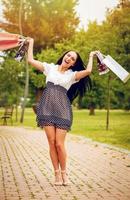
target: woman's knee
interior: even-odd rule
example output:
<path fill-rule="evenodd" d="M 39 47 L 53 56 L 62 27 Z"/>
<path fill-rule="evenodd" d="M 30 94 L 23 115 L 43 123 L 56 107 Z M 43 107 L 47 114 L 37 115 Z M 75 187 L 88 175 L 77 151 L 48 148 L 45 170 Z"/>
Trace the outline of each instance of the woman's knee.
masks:
<path fill-rule="evenodd" d="M 49 139 L 49 145 L 51 148 L 56 147 L 56 140 L 54 139 Z"/>
<path fill-rule="evenodd" d="M 59 142 L 56 142 L 56 147 L 58 151 L 62 151 L 64 148 L 64 144 Z"/>
<path fill-rule="evenodd" d="M 55 147 L 56 141 L 56 131 L 54 126 L 45 126 L 44 129 L 47 136 L 48 142 L 50 147 Z"/>
<path fill-rule="evenodd" d="M 56 145 L 57 151 L 65 151 L 65 146 L 64 146 L 66 134 L 66 130 L 57 128 L 56 131 Z"/>

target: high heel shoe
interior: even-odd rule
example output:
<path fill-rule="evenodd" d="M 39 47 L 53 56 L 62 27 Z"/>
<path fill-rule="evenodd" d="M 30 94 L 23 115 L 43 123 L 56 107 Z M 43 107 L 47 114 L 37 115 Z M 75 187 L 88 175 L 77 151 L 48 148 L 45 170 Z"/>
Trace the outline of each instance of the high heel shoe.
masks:
<path fill-rule="evenodd" d="M 55 180 L 54 184 L 55 186 L 59 186 L 63 184 L 61 177 L 61 173 L 59 169 L 57 170 L 55 170 Z"/>
<path fill-rule="evenodd" d="M 63 183 L 63 185 L 66 186 L 70 184 L 68 177 L 68 175 L 66 171 L 67 170 L 65 170 L 61 171 L 61 172 Z"/>

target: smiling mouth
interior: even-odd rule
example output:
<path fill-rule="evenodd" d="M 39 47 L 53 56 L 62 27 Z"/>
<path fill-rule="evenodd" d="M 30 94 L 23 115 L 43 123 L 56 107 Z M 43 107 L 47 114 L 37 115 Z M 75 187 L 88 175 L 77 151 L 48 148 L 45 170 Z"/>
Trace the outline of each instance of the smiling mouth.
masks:
<path fill-rule="evenodd" d="M 66 60 L 63 61 L 67 64 L 68 64 L 70 63 Z"/>

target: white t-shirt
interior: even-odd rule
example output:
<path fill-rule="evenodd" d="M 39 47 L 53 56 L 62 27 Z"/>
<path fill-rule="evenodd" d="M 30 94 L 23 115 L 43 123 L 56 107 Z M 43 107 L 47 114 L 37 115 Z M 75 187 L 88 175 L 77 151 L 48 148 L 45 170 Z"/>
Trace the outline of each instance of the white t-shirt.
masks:
<path fill-rule="evenodd" d="M 71 86 L 73 84 L 77 82 L 79 82 L 75 80 L 75 75 L 77 71 L 74 72 L 70 69 L 66 71 L 63 73 L 59 72 L 58 69 L 58 65 L 57 65 L 53 63 L 49 64 L 50 63 L 43 62 L 44 70 L 43 72 L 46 76 L 46 84 L 48 81 L 54 83 L 54 85 L 59 85 L 67 89 L 68 90 Z"/>

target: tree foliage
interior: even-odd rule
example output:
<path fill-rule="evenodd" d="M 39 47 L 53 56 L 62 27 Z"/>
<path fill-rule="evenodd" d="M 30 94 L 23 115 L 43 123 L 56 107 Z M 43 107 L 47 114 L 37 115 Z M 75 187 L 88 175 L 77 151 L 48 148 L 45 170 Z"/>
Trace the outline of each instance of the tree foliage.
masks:
<path fill-rule="evenodd" d="M 18 63 L 14 60 L 12 60 L 12 58 L 7 57 L 3 63 L 4 64 L 0 64 L 0 75 L 1 73 L 0 80 L 0 105 L 2 106 L 15 104 L 18 102 L 20 102 L 20 97 L 22 96 L 23 90 L 23 86 L 24 82 L 23 81 L 24 74 L 23 65 Z"/>
<path fill-rule="evenodd" d="M 86 30 L 82 29 L 75 31 L 78 24 L 78 19 L 75 14 L 74 8 L 77 1 L 43 0 L 45 1 L 39 0 L 35 1 L 29 0 L 27 1 L 23 0 L 23 31 L 25 35 L 34 37 L 35 41 L 34 48 L 36 49 L 35 54 L 35 58 L 43 62 L 45 61 L 49 63 L 53 62 L 55 63 L 61 54 L 69 50 L 75 50 L 79 52 L 85 64 L 87 65 L 89 53 L 93 50 L 100 50 L 105 55 L 110 55 L 128 71 L 130 72 L 130 0 L 120 0 L 116 8 L 107 11 L 106 18 L 102 24 L 98 24 L 96 21 L 90 22 Z M 99 76 L 96 59 L 95 58 L 93 70 L 91 76 L 93 84 L 93 89 L 90 94 L 86 94 L 82 100 L 77 98 L 73 103 L 79 107 L 88 108 L 92 105 L 97 108 L 106 108 L 108 76 L 111 75 L 110 86 L 111 108 L 124 108 L 128 110 L 130 109 L 130 80 L 125 84 L 111 72 L 105 75 Z M 5 30 L 13 32 L 18 32 L 18 27 L 14 25 L 18 24 L 18 13 L 19 1 L 13 0 L 1 0 L 5 6 L 4 15 L 7 21 L 13 25 L 3 26 Z M 41 89 L 41 88 L 45 87 L 45 76 L 42 74 L 31 68 L 30 77 L 30 84 L 32 97 L 33 95 L 34 87 Z M 11 60 L 9 64 L 11 67 Z M 14 13 L 13 17 L 11 13 Z"/>
<path fill-rule="evenodd" d="M 41 48 L 41 47 L 52 46 L 55 42 L 62 41 L 62 40 L 67 38 L 71 38 L 74 33 L 79 22 L 79 20 L 77 16 L 76 15 L 74 8 L 77 4 L 77 0 L 64 0 L 66 1 L 58 0 L 22 0 L 22 9 L 21 13 L 22 17 L 22 28 L 24 36 L 29 36 L 34 38 L 35 40 L 35 48 L 36 48 L 38 52 Z M 6 19 L 7 23 L 1 25 L 2 29 L 3 29 L 9 32 L 19 33 L 19 15 L 20 1 L 14 0 L 2 0 L 3 6 L 4 6 L 3 13 L 5 19 Z"/>

